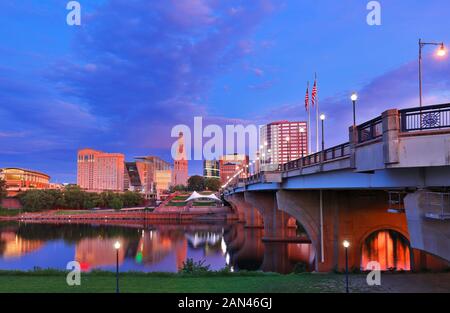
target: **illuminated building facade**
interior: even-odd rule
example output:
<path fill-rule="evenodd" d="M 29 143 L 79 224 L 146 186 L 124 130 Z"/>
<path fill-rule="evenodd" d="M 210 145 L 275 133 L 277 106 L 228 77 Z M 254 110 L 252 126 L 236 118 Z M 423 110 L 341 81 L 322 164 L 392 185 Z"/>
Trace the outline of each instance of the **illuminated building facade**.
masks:
<path fill-rule="evenodd" d="M 177 145 L 176 156 L 174 162 L 174 167 L 172 181 L 173 186 L 182 185 L 186 186 L 189 177 L 188 172 L 188 163 L 186 154 L 184 136 L 182 132 L 180 132 L 179 137 L 177 141 Z"/>
<path fill-rule="evenodd" d="M 154 156 L 147 156 L 143 157 L 136 157 L 135 167 L 137 170 L 142 187 L 142 191 L 146 196 L 148 198 L 155 198 L 159 199 L 161 195 L 170 188 L 172 179 L 172 175 L 171 164 L 165 161 L 158 157 Z"/>
<path fill-rule="evenodd" d="M 215 160 L 204 160 L 203 165 L 203 176 L 206 178 L 219 178 L 220 180 L 220 171 L 219 167 L 220 167 L 219 161 Z"/>
<path fill-rule="evenodd" d="M 7 192 L 8 196 L 13 196 L 22 191 L 33 189 L 50 189 L 50 176 L 40 172 L 36 171 L 19 168 L 2 168 L 0 171 L 0 178 L 5 180 L 6 184 Z"/>
<path fill-rule="evenodd" d="M 274 170 L 279 164 L 283 164 L 300 158 L 308 154 L 308 137 L 307 122 L 300 122 L 278 121 L 262 126 L 260 132 L 260 149 L 259 153 L 261 170 Z"/>
<path fill-rule="evenodd" d="M 228 179 L 233 177 L 233 175 L 241 169 L 243 169 L 242 173 L 238 176 L 241 178 L 245 178 L 248 174 L 249 156 L 240 154 L 235 154 L 225 155 L 220 158 L 219 163 L 220 179 L 222 184 L 227 183 Z"/>
<path fill-rule="evenodd" d="M 142 192 L 143 188 L 142 182 L 139 173 L 138 167 L 136 162 L 127 162 L 125 163 L 124 174 L 124 190 L 129 191 L 138 192 Z"/>
<path fill-rule="evenodd" d="M 83 149 L 78 151 L 77 166 L 77 183 L 79 187 L 88 191 L 123 191 L 124 185 L 124 155 L 119 153 L 107 153 L 90 149 Z"/>

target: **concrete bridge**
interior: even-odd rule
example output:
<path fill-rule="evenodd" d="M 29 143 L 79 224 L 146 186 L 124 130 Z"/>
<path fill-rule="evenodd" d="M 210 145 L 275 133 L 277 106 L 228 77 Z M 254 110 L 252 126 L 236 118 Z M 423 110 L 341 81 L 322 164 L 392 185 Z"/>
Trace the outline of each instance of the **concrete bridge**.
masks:
<path fill-rule="evenodd" d="M 350 265 L 360 269 L 364 243 L 379 230 L 393 231 L 410 242 L 410 260 L 412 268 L 429 267 L 440 259 L 450 262 L 450 104 L 417 108 L 385 111 L 379 117 L 358 126 L 349 128 L 349 142 L 325 150 L 279 166 L 276 170 L 261 172 L 246 179 L 234 181 L 224 189 L 225 199 L 231 204 L 247 227 L 264 227 L 264 240 L 269 241 L 287 241 L 293 238 L 292 226 L 297 222 L 305 229 L 317 255 L 315 265 L 317 272 L 343 268 L 345 262 L 342 240 L 351 241 Z"/>

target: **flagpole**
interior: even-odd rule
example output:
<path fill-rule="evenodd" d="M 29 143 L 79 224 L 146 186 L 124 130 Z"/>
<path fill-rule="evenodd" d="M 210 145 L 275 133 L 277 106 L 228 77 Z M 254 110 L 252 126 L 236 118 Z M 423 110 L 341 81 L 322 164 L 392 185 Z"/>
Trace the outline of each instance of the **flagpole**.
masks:
<path fill-rule="evenodd" d="M 310 126 L 311 119 L 311 115 L 309 103 L 308 102 L 307 112 L 308 110 L 308 123 L 307 127 L 308 135 L 308 154 L 311 154 L 312 151 L 311 146 L 312 145 L 311 138 L 311 124 Z M 307 89 L 309 93 L 309 80 L 307 83 Z M 309 100 L 307 101 L 309 102 Z"/>
<path fill-rule="evenodd" d="M 319 103 L 317 79 L 317 73 L 315 73 L 315 82 L 317 90 L 316 97 L 316 152 L 319 152 Z"/>

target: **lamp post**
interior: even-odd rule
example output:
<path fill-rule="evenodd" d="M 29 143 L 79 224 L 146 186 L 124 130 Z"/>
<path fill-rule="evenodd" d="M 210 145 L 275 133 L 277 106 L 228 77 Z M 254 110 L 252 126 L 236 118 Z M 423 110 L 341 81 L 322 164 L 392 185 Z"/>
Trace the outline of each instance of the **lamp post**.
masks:
<path fill-rule="evenodd" d="M 353 106 L 353 127 L 357 126 L 356 125 L 356 108 L 355 110 L 356 104 L 357 99 L 358 101 L 358 96 L 356 92 L 354 92 L 351 96 L 351 98 Z"/>
<path fill-rule="evenodd" d="M 299 129 L 301 141 L 301 156 L 303 159 L 304 155 L 304 144 L 303 137 L 305 132 L 305 128 L 304 127 L 300 127 Z"/>
<path fill-rule="evenodd" d="M 121 246 L 120 242 L 118 241 L 116 241 L 114 245 L 114 247 L 116 251 L 116 293 L 119 293 L 119 250 Z"/>
<path fill-rule="evenodd" d="M 419 90 L 420 102 L 420 106 L 421 108 L 423 103 L 422 88 L 422 49 L 427 45 L 439 46 L 439 50 L 438 48 L 436 55 L 440 57 L 444 57 L 447 53 L 445 46 L 443 42 L 439 43 L 435 42 L 423 42 L 422 39 L 419 39 Z"/>
<path fill-rule="evenodd" d="M 349 293 L 349 281 L 348 264 L 348 249 L 350 245 L 350 242 L 346 240 L 344 240 L 343 243 L 343 245 L 345 249 L 345 265 L 346 283 L 346 293 Z"/>
<path fill-rule="evenodd" d="M 325 148 L 324 135 L 324 122 L 326 118 L 325 114 L 321 114 L 320 116 L 321 124 L 322 143 L 322 153 L 325 149 L 323 148 Z"/>

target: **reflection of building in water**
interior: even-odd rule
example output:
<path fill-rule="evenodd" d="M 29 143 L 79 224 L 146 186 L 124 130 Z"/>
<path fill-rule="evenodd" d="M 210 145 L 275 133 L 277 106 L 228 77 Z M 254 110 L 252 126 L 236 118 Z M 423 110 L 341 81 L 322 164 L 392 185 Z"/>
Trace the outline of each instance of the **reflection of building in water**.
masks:
<path fill-rule="evenodd" d="M 361 269 L 366 269 L 369 262 L 374 261 L 380 262 L 381 270 L 395 269 L 398 270 L 410 270 L 410 252 L 409 243 L 407 239 L 397 232 L 390 230 L 382 230 L 374 233 L 367 238 L 363 244 Z"/>
<path fill-rule="evenodd" d="M 206 244 L 213 245 L 213 246 L 218 244 L 217 243 L 221 240 L 222 236 L 220 234 L 208 232 L 197 232 L 193 234 L 195 235 L 190 234 L 186 234 L 186 237 L 191 245 L 195 248 L 206 245 Z"/>
<path fill-rule="evenodd" d="M 177 269 L 180 269 L 187 256 L 187 241 L 181 236 L 177 236 L 177 233 L 166 234 L 155 231 L 144 231 L 143 229 L 141 239 L 139 241 L 135 259 L 137 263 L 152 264 L 160 262 L 172 252 L 175 252 L 176 263 Z"/>
<path fill-rule="evenodd" d="M 24 239 L 20 237 L 14 232 L 2 232 L 0 235 L 0 243 L 2 243 L 0 251 L 0 255 L 5 259 L 19 257 L 37 250 L 41 248 L 44 243 L 38 240 L 32 240 Z"/>
<path fill-rule="evenodd" d="M 124 241 L 120 238 L 109 239 L 99 238 L 90 238 L 86 239 L 83 239 L 78 242 L 76 246 L 75 256 L 75 260 L 79 262 L 83 271 L 85 271 L 96 268 L 104 266 L 111 266 L 116 264 L 116 251 L 114 248 L 114 244 L 117 240 L 121 242 L 123 248 L 119 249 L 119 264 L 123 262 L 125 254 L 125 246 Z"/>
<path fill-rule="evenodd" d="M 203 248 L 205 255 L 214 254 L 218 252 L 222 252 L 222 235 L 218 233 L 210 232 L 197 232 L 193 234 L 186 234 L 186 239 L 187 237 L 188 242 L 194 249 L 199 248 Z"/>

